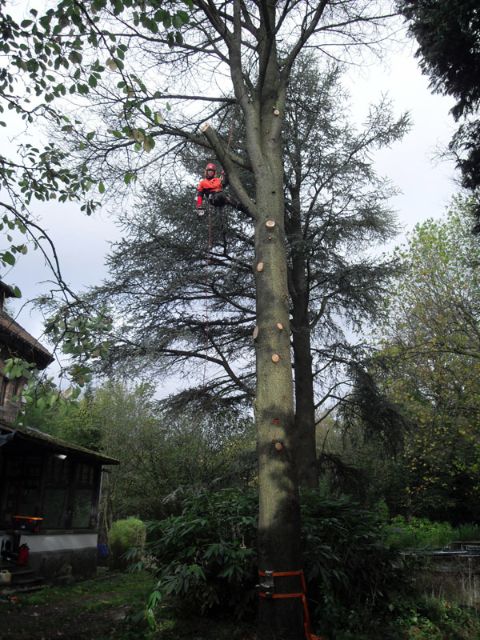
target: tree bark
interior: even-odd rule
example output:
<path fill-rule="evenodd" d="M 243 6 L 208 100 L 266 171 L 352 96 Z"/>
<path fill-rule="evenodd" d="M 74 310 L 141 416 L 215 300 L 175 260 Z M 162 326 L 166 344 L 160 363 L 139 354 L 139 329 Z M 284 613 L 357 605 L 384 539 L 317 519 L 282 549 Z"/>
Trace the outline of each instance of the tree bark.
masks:
<path fill-rule="evenodd" d="M 292 322 L 292 339 L 294 355 L 295 389 L 295 448 L 299 485 L 303 487 L 318 488 L 318 472 L 316 450 L 314 397 L 310 333 L 307 316 L 299 306 L 297 302 L 294 306 L 294 310 Z"/>
<path fill-rule="evenodd" d="M 289 301 L 285 239 L 282 141 L 281 130 L 285 95 L 277 76 L 266 68 L 263 86 L 270 89 L 260 100 L 249 100 L 245 109 L 247 147 L 256 185 L 254 214 L 255 222 L 255 261 L 253 266 L 256 286 L 256 384 L 255 417 L 257 433 L 259 492 L 258 559 L 260 571 L 286 572 L 298 571 L 302 568 L 301 545 L 301 529 L 294 433 L 295 427 L 289 313 Z M 298 598 L 275 599 L 259 597 L 259 640 L 303 640 L 304 636 L 302 601 Z M 301 591 L 300 577 L 275 578 L 275 594 L 297 593 Z M 205 126 L 203 131 L 211 145 L 221 153 L 215 131 Z"/>
<path fill-rule="evenodd" d="M 315 408 L 311 348 L 311 338 L 309 320 L 309 285 L 307 277 L 307 266 L 301 220 L 301 208 L 299 188 L 294 188 L 291 193 L 292 199 L 290 215 L 288 219 L 288 244 L 291 254 L 291 264 L 289 282 L 289 287 L 292 304 L 292 342 L 294 357 L 295 389 L 295 450 L 299 484 L 304 487 L 313 488 L 318 487 L 318 473 L 316 451 L 315 424 Z M 299 157 L 299 167 L 301 161 Z"/>
<path fill-rule="evenodd" d="M 283 152 L 282 129 L 284 117 L 286 85 L 281 79 L 275 40 L 275 2 L 269 2 L 264 5 L 262 24 L 263 34 L 259 39 L 259 77 L 253 109 L 246 112 L 247 145 L 256 183 L 255 270 L 256 292 L 256 311 L 258 335 L 256 341 L 256 389 L 255 414 L 257 433 L 259 476 L 259 508 L 258 541 L 259 570 L 278 572 L 298 571 L 301 567 L 300 512 L 294 446 L 294 411 L 289 316 L 289 303 L 284 221 Z M 270 599 L 259 597 L 259 639 L 264 640 L 300 640 L 304 634 L 300 599 Z M 275 593 L 289 593 L 300 591 L 298 578 L 275 578 Z"/>
<path fill-rule="evenodd" d="M 257 300 L 256 304 L 258 335 L 256 342 L 256 362 L 257 382 L 255 411 L 258 439 L 259 480 L 259 518 L 258 537 L 260 570 L 292 571 L 301 569 L 300 528 L 300 515 L 295 458 L 293 388 L 289 330 L 289 304 L 283 218 L 283 173 L 281 165 L 257 191 L 258 216 L 255 235 L 256 262 L 264 264 L 263 271 L 255 269 Z M 295 639 L 303 636 L 300 601 L 287 599 L 271 600 L 260 598 L 260 635 L 262 639 Z M 299 578 L 277 579 L 276 590 L 283 592 L 299 592 Z M 266 226 L 267 221 L 276 222 L 273 228 Z"/>

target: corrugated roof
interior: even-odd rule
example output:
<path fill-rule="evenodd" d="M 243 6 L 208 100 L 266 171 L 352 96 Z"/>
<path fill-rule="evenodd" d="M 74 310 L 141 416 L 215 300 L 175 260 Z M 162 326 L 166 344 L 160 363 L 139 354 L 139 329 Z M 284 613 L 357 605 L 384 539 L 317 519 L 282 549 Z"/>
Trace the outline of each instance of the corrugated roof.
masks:
<path fill-rule="evenodd" d="M 54 359 L 48 350 L 4 311 L 0 309 L 0 334 L 5 335 L 16 343 L 16 345 L 23 353 L 20 354 L 28 360 L 33 358 L 33 360 L 39 369 L 45 369 Z"/>
<path fill-rule="evenodd" d="M 95 460 L 104 464 L 116 465 L 120 464 L 119 460 L 91 450 L 86 448 L 63 440 L 40 431 L 34 428 L 25 426 L 17 427 L 1 424 L 0 431 L 14 433 L 15 437 L 36 443 L 44 446 L 59 453 L 66 453 L 73 452 L 81 455 L 87 458 Z"/>

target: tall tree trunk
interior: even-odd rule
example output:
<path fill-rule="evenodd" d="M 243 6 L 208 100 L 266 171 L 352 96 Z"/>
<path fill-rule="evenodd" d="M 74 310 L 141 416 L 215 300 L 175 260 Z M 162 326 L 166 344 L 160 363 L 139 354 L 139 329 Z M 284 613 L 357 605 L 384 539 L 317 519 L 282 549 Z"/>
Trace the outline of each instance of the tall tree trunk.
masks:
<path fill-rule="evenodd" d="M 255 176 L 257 212 L 255 234 L 256 311 L 258 335 L 256 341 L 256 404 L 255 408 L 259 467 L 259 513 L 258 536 L 259 570 L 281 572 L 297 571 L 302 568 L 300 539 L 301 531 L 298 485 L 295 463 L 293 385 L 289 317 L 289 301 L 285 244 L 282 129 L 284 116 L 286 86 L 280 80 L 275 39 L 275 2 L 267 2 L 263 21 L 264 37 L 261 41 L 259 81 L 257 87 L 257 118 L 246 118 L 248 137 L 254 143 L 248 148 Z M 264 640 L 300 640 L 304 636 L 301 601 L 293 598 L 273 599 L 259 598 L 259 639 Z M 297 593 L 301 590 L 299 577 L 278 577 L 274 579 L 276 594 Z"/>
<path fill-rule="evenodd" d="M 318 487 L 318 473 L 316 451 L 315 424 L 315 413 L 310 329 L 309 322 L 309 290 L 306 272 L 307 268 L 301 222 L 301 206 L 299 188 L 292 189 L 292 205 L 287 227 L 288 243 L 291 254 L 291 265 L 289 277 L 289 288 L 292 301 L 292 339 L 294 358 L 295 386 L 295 448 L 297 472 L 300 486 L 314 488 Z"/>
<path fill-rule="evenodd" d="M 295 449 L 299 483 L 301 487 L 318 488 L 318 473 L 316 449 L 314 396 L 310 333 L 307 314 L 297 308 L 298 302 L 294 306 L 294 310 L 292 322 L 292 337 L 294 356 L 295 388 Z"/>
<path fill-rule="evenodd" d="M 289 324 L 289 303 L 283 217 L 283 169 L 281 165 L 264 180 L 257 182 L 260 186 L 257 190 L 258 217 L 255 230 L 257 320 L 256 359 L 257 383 L 255 411 L 258 439 L 259 481 L 259 569 L 277 572 L 301 570 L 300 517 L 295 457 L 293 390 Z M 303 637 L 301 602 L 297 599 L 260 599 L 260 640 L 296 640 Z M 275 578 L 275 592 L 285 593 L 301 591 L 299 578 Z"/>
<path fill-rule="evenodd" d="M 295 460 L 293 386 L 290 337 L 287 262 L 285 248 L 282 126 L 283 128 L 287 79 L 280 72 L 275 38 L 276 28 L 276 1 L 266 0 L 260 7 L 260 24 L 257 37 L 258 49 L 258 78 L 255 85 L 246 83 L 242 63 L 240 2 L 233 2 L 233 32 L 228 39 L 230 68 L 235 95 L 245 117 L 246 145 L 256 187 L 255 203 L 244 201 L 254 211 L 255 225 L 256 339 L 256 389 L 255 414 L 257 433 L 259 488 L 258 554 L 260 571 L 288 572 L 302 569 L 300 511 Z M 298 598 L 275 598 L 259 597 L 259 640 L 304 640 L 302 601 Z M 296 577 L 275 577 L 275 595 L 301 592 L 300 578 Z M 208 128 L 204 133 L 221 158 L 228 162 L 228 154 Z"/>
<path fill-rule="evenodd" d="M 263 572 L 297 572 L 302 569 L 300 511 L 295 449 L 295 427 L 289 313 L 289 300 L 285 243 L 281 117 L 274 112 L 284 109 L 284 96 L 273 90 L 264 110 L 252 101 L 245 106 L 247 139 L 247 146 L 256 184 L 255 219 L 255 246 L 256 322 L 255 335 L 257 380 L 256 385 L 255 416 L 257 435 L 259 491 L 258 553 L 259 570 Z M 259 597 L 259 640 L 304 640 L 303 603 L 300 598 L 277 598 Z M 274 593 L 278 595 L 302 592 L 300 576 L 274 578 Z M 208 126 L 202 129 L 213 148 L 221 149 L 215 132 Z M 259 593 L 266 593 L 262 586 Z"/>

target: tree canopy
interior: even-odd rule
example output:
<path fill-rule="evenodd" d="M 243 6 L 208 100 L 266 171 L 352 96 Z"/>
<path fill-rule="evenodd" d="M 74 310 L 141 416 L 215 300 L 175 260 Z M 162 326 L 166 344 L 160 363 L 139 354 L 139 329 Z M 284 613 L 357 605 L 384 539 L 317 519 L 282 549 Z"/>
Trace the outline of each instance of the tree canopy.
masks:
<path fill-rule="evenodd" d="M 478 488 L 477 477 L 479 461 L 478 434 L 478 420 L 480 408 L 478 391 L 480 310 L 478 304 L 479 281 L 478 268 L 480 255 L 477 240 L 470 234 L 469 225 L 472 204 L 469 200 L 456 199 L 444 220 L 428 220 L 416 227 L 403 254 L 405 273 L 390 302 L 384 346 L 378 355 L 377 379 L 382 389 L 403 413 L 410 426 L 410 431 L 405 435 L 403 451 L 405 488 L 402 507 L 415 513 L 456 522 L 477 517 Z"/>
<path fill-rule="evenodd" d="M 409 24 L 409 28 L 419 45 L 416 55 L 420 58 L 420 64 L 423 71 L 431 79 L 431 86 L 435 91 L 453 96 L 457 100 L 452 112 L 456 120 L 463 120 L 450 145 L 462 174 L 462 181 L 464 186 L 477 192 L 477 203 L 480 184 L 480 121 L 477 116 L 480 103 L 480 86 L 478 79 L 480 72 L 480 17 L 477 0 L 399 0 L 398 5 Z M 480 204 L 474 212 L 478 219 L 480 215 Z M 479 232 L 480 227 L 478 222 L 475 228 Z"/>
<path fill-rule="evenodd" d="M 387 181 L 375 174 L 368 156 L 372 149 L 396 141 L 407 127 L 407 118 L 394 119 L 386 102 L 373 107 L 364 128 L 357 132 L 349 123 L 347 104 L 340 87 L 340 71 L 336 65 L 321 74 L 311 58 L 300 61 L 292 80 L 287 106 L 287 128 L 284 153 L 286 172 L 286 236 L 296 403 L 296 429 L 305 448 L 308 441 L 314 457 L 315 412 L 327 402 L 338 381 L 335 369 L 354 357 L 358 347 L 345 333 L 346 327 L 358 329 L 366 318 L 374 316 L 385 285 L 395 268 L 394 262 L 367 254 L 375 243 L 382 242 L 397 230 L 386 200 L 393 191 Z M 148 188 L 135 209 L 122 216 L 124 238 L 108 257 L 109 279 L 89 294 L 89 305 L 106 305 L 115 327 L 106 363 L 109 369 L 134 368 L 159 372 L 176 372 L 188 380 L 190 389 L 181 395 L 186 400 L 251 401 L 254 394 L 254 343 L 251 337 L 255 322 L 252 231 L 248 218 L 233 209 L 211 211 L 205 220 L 192 214 L 192 190 L 174 186 L 162 177 Z M 201 172 L 201 164 L 188 154 L 182 159 L 186 166 Z M 301 461 L 301 478 L 308 467 L 306 452 Z"/>

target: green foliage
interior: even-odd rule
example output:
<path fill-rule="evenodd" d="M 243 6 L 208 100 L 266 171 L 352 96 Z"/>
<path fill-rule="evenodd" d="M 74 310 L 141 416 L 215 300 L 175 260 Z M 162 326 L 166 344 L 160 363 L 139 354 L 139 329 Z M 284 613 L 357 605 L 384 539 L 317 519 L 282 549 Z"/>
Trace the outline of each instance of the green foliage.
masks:
<path fill-rule="evenodd" d="M 446 601 L 424 597 L 415 602 L 405 603 L 392 625 L 392 635 L 388 635 L 388 639 L 395 640 L 400 637 L 406 640 L 477 640 L 480 636 L 480 620 L 477 611 L 459 606 Z"/>
<path fill-rule="evenodd" d="M 92 410 L 94 393 L 88 388 L 83 396 L 79 398 L 80 389 L 71 387 L 62 392 L 58 389 L 53 381 L 48 379 L 34 379 L 25 389 L 23 396 L 25 402 L 19 419 L 22 423 L 36 428 L 54 436 L 93 450 L 99 450 L 101 446 L 101 422 Z"/>
<path fill-rule="evenodd" d="M 62 7 L 68 2 L 63 2 L 43 16 L 35 9 L 31 9 L 29 18 L 19 23 L 8 11 L 7 0 L 0 0 L 0 50 L 3 62 L 0 77 L 0 126 L 11 126 L 16 117 L 28 126 L 49 114 L 59 128 L 69 120 L 62 112 L 61 108 L 56 109 L 52 103 L 66 94 L 65 79 L 61 72 L 70 65 L 67 59 L 68 54 L 79 57 L 77 52 L 82 43 L 71 34 L 60 39 L 60 32 L 68 26 L 62 18 Z M 57 200 L 61 202 L 81 200 L 87 194 L 91 180 L 86 163 L 81 163 L 74 169 L 66 167 L 66 153 L 53 144 L 39 145 L 19 144 L 13 157 L 3 156 L 0 166 L 0 182 L 3 196 L 0 202 L 0 230 L 4 231 L 9 247 L 0 252 L 0 262 L 4 265 L 14 265 L 19 254 L 27 253 L 27 240 L 36 248 L 44 244 L 49 245 L 49 239 L 31 217 L 28 208 L 33 200 L 42 201 Z M 87 199 L 82 208 L 89 214 L 95 207 L 95 202 Z M 50 264 L 55 272 L 55 257 Z M 50 24 L 56 20 L 55 28 Z"/>
<path fill-rule="evenodd" d="M 208 413 L 198 411 L 192 403 L 180 411 L 155 400 L 155 388 L 148 384 L 140 384 L 131 389 L 118 382 L 109 382 L 94 392 L 89 406 L 90 414 L 99 426 L 101 447 L 104 452 L 120 460 L 120 466 L 111 473 L 105 493 L 104 506 L 107 510 L 107 520 L 134 512 L 147 519 L 159 518 L 171 513 L 172 503 L 164 498 L 189 487 L 220 487 L 232 485 L 244 485 L 250 482 L 256 473 L 254 454 L 254 438 L 251 420 L 239 413 L 212 406 Z"/>
<path fill-rule="evenodd" d="M 56 414 L 67 406 L 78 394 L 77 390 L 70 388 L 61 393 L 52 380 L 45 377 L 36 370 L 36 365 L 17 357 L 5 359 L 2 374 L 11 380 L 18 380 L 22 382 L 21 389 L 12 399 L 17 402 L 21 400 L 20 409 L 16 419 L 19 424 L 25 424 L 40 427 Z M 48 427 L 45 431 L 52 431 Z"/>
<path fill-rule="evenodd" d="M 317 432 L 322 446 L 320 461 L 323 481 L 332 495 L 348 495 L 365 506 L 378 510 L 379 501 L 383 504 L 386 521 L 389 513 L 397 513 L 400 506 L 404 504 L 405 490 L 405 472 L 402 456 L 398 454 L 406 436 L 406 422 L 400 414 L 394 421 L 394 405 L 388 398 L 385 404 L 380 388 L 372 389 L 376 397 L 372 407 L 380 410 L 372 415 L 368 415 L 366 399 L 360 397 L 361 388 L 355 388 L 351 397 L 360 399 L 360 406 L 349 405 L 346 410 L 330 416 L 328 421 L 324 421 Z"/>
<path fill-rule="evenodd" d="M 162 601 L 168 596 L 174 596 L 192 611 L 199 610 L 203 613 L 214 610 L 228 611 L 239 617 L 252 612 L 254 603 L 254 588 L 257 581 L 255 539 L 257 499 L 252 491 L 244 492 L 230 489 L 217 492 L 198 491 L 186 494 L 180 501 L 182 511 L 181 515 L 173 515 L 150 526 L 148 551 L 154 554 L 159 567 L 157 588 L 152 594 L 149 605 L 153 609 L 156 602 Z"/>
<path fill-rule="evenodd" d="M 455 523 L 478 519 L 480 499 L 478 427 L 480 415 L 480 395 L 478 391 L 478 378 L 480 374 L 480 357 L 478 334 L 480 328 L 479 279 L 480 246 L 470 230 L 471 201 L 456 197 L 445 219 L 428 220 L 416 227 L 406 248 L 397 252 L 404 265 L 404 276 L 399 279 L 386 311 L 381 350 L 370 363 L 370 371 L 382 393 L 399 409 L 410 428 L 397 461 L 399 471 L 396 504 L 390 504 L 394 511 Z"/>
<path fill-rule="evenodd" d="M 153 34 L 162 33 L 171 48 L 182 42 L 181 30 L 189 21 L 191 0 L 165 3 L 154 0 L 96 0 L 87 3 L 74 0 L 62 0 L 47 8 L 38 9 L 26 7 L 21 3 L 10 11 L 9 0 L 0 0 L 0 54 L 3 60 L 0 75 L 0 127 L 23 128 L 36 126 L 48 120 L 53 130 L 60 132 L 62 137 L 76 130 L 81 123 L 76 112 L 67 116 L 65 97 L 75 95 L 81 99 L 94 92 L 103 77 L 117 73 L 121 91 L 131 112 L 135 107 L 146 119 L 145 129 L 135 128 L 132 146 L 140 151 L 150 152 L 156 144 L 147 124 L 154 125 L 154 114 L 134 92 L 144 90 L 143 82 L 126 72 L 125 63 L 130 43 L 120 42 L 108 23 L 113 16 Z M 75 297 L 62 278 L 55 248 L 50 238 L 32 217 L 29 207 L 36 201 L 80 202 L 82 210 L 89 216 L 100 203 L 88 195 L 92 187 L 97 184 L 101 195 L 106 189 L 88 161 L 81 159 L 75 167 L 71 166 L 72 149 L 60 148 L 63 143 L 20 143 L 10 157 L 2 155 L 0 165 L 0 227 L 8 244 L 0 250 L 0 266 L 13 266 L 20 255 L 26 253 L 29 245 L 42 251 L 66 299 Z M 95 131 L 83 132 L 75 145 L 77 152 L 96 136 Z M 88 372 L 84 366 L 72 372 L 79 381 L 83 380 Z M 129 127 L 124 127 L 119 135 L 127 140 Z M 22 12 L 24 19 L 14 17 Z"/>
<path fill-rule="evenodd" d="M 69 387 L 62 392 L 56 385 L 54 380 L 34 372 L 28 381 L 21 394 L 23 402 L 19 419 L 22 423 L 33 426 L 49 433 L 60 435 L 57 425 L 60 415 L 66 415 L 73 412 L 80 392 L 78 387 Z M 83 444 L 68 435 L 66 439 L 78 443 Z"/>
<path fill-rule="evenodd" d="M 10 15 L 5 12 L 6 0 L 1 0 L 0 5 L 2 12 L 0 24 L 2 35 L 0 51 L 8 56 L 10 66 L 5 69 L 0 79 L 0 92 L 11 91 L 19 76 L 25 80 L 25 103 L 32 96 L 41 97 L 47 104 L 68 94 L 78 93 L 84 95 L 96 87 L 99 80 L 105 71 L 123 71 L 128 45 L 119 42 L 114 34 L 105 31 L 105 19 L 107 15 L 123 16 L 125 20 L 130 20 L 136 28 L 140 25 L 147 31 L 157 34 L 162 28 L 173 45 L 182 38 L 178 31 L 190 21 L 185 5 L 191 8 L 191 2 L 162 4 L 156 0 L 95 0 L 88 6 L 81 6 L 74 0 L 63 0 L 43 13 L 35 9 L 30 9 L 28 18 L 19 23 Z M 110 56 L 103 65 L 98 58 L 91 58 L 85 54 L 91 46 L 97 50 L 100 44 L 105 46 Z M 10 100 L 9 107 L 22 115 L 27 122 L 32 122 L 32 114 L 18 101 Z M 69 69 L 73 74 L 66 79 L 64 71 Z M 65 127 L 70 125 L 69 118 L 63 120 Z"/>
<path fill-rule="evenodd" d="M 412 517 L 407 520 L 404 516 L 395 516 L 385 528 L 386 538 L 387 544 L 398 549 L 433 549 L 443 548 L 457 537 L 456 531 L 449 523 L 441 522 L 432 522 L 425 518 Z"/>
<path fill-rule="evenodd" d="M 368 638 L 379 637 L 391 618 L 391 612 L 398 599 L 411 591 L 407 561 L 391 550 L 382 541 L 383 521 L 378 511 L 371 511 L 361 507 L 345 497 L 334 499 L 321 497 L 314 491 L 302 495 L 302 522 L 304 541 L 304 564 L 312 605 L 312 611 L 317 621 L 317 627 L 336 638 L 349 638 L 351 633 L 365 633 Z"/>
<path fill-rule="evenodd" d="M 108 533 L 108 541 L 110 550 L 112 566 L 115 568 L 123 568 L 128 565 L 126 555 L 130 550 L 135 549 L 141 554 L 145 544 L 146 536 L 146 524 L 137 518 L 129 517 L 130 518 L 114 521 Z"/>
<path fill-rule="evenodd" d="M 480 20 L 477 0 L 398 0 L 399 7 L 408 21 L 410 30 L 417 40 L 419 47 L 416 53 L 423 71 L 430 78 L 432 88 L 436 91 L 453 96 L 457 100 L 452 112 L 456 120 L 462 117 L 463 121 L 452 140 L 450 146 L 462 174 L 463 185 L 476 193 L 477 201 L 474 214 L 477 219 L 475 227 L 477 233 L 480 229 L 480 171 L 480 120 L 477 115 L 480 104 L 480 89 L 478 81 L 480 70 Z"/>
<path fill-rule="evenodd" d="M 464 541 L 480 541 L 480 525 L 471 523 L 467 523 L 458 526 L 454 528 L 455 534 L 455 540 Z"/>
<path fill-rule="evenodd" d="M 72 382 L 79 387 L 83 387 L 92 380 L 93 375 L 92 371 L 94 365 L 108 356 L 110 345 L 109 337 L 111 333 L 112 320 L 104 309 L 80 308 L 72 317 L 66 309 L 70 309 L 68 304 L 66 308 L 62 307 L 50 316 L 45 326 L 45 333 L 55 345 L 61 343 L 62 353 L 73 361 L 66 369 Z"/>
<path fill-rule="evenodd" d="M 32 375 L 32 370 L 36 364 L 27 362 L 21 358 L 14 357 L 6 359 L 4 365 L 2 373 L 9 379 L 15 379 L 22 378 L 29 379 Z"/>
<path fill-rule="evenodd" d="M 430 76 L 433 88 L 439 92 L 453 95 L 458 101 L 454 113 L 458 117 L 466 111 L 472 111 L 480 100 L 480 89 L 478 85 L 478 77 L 480 73 L 480 54 L 477 47 L 480 33 L 480 19 L 478 15 L 478 3 L 474 0 L 437 0 L 433 2 L 426 0 L 404 0 L 398 3 L 402 11 L 410 23 L 410 30 L 417 39 L 420 46 L 416 56 L 421 58 L 422 71 Z"/>
<path fill-rule="evenodd" d="M 211 614 L 221 612 L 241 617 L 251 616 L 256 599 L 256 524 L 257 498 L 254 492 L 229 489 L 214 493 L 202 491 L 187 494 L 180 498 L 176 508 L 182 512 L 150 526 L 148 549 L 158 565 L 158 584 L 149 601 L 150 608 L 172 596 L 184 612 L 199 610 Z M 405 569 L 397 554 L 391 551 L 380 542 L 382 523 L 377 514 L 361 508 L 345 498 L 332 500 L 312 491 L 302 495 L 304 563 L 312 610 L 318 627 L 336 637 L 347 629 L 380 628 L 391 615 L 390 606 L 402 589 L 407 589 Z"/>
<path fill-rule="evenodd" d="M 69 391 L 66 399 L 51 382 L 45 381 L 30 390 L 21 421 L 58 437 L 91 449 L 100 451 L 119 460 L 121 465 L 112 469 L 103 483 L 102 502 L 102 516 L 106 530 L 113 520 L 135 513 L 146 519 L 159 518 L 171 512 L 171 503 L 163 499 L 176 490 L 186 487 L 244 485 L 253 481 L 256 473 L 253 427 L 250 419 L 242 413 L 212 405 L 207 413 L 203 412 L 190 401 L 187 409 L 173 408 L 155 400 L 156 388 L 143 382 L 131 387 L 118 381 L 109 381 L 97 388 L 87 388 L 80 397 Z"/>

